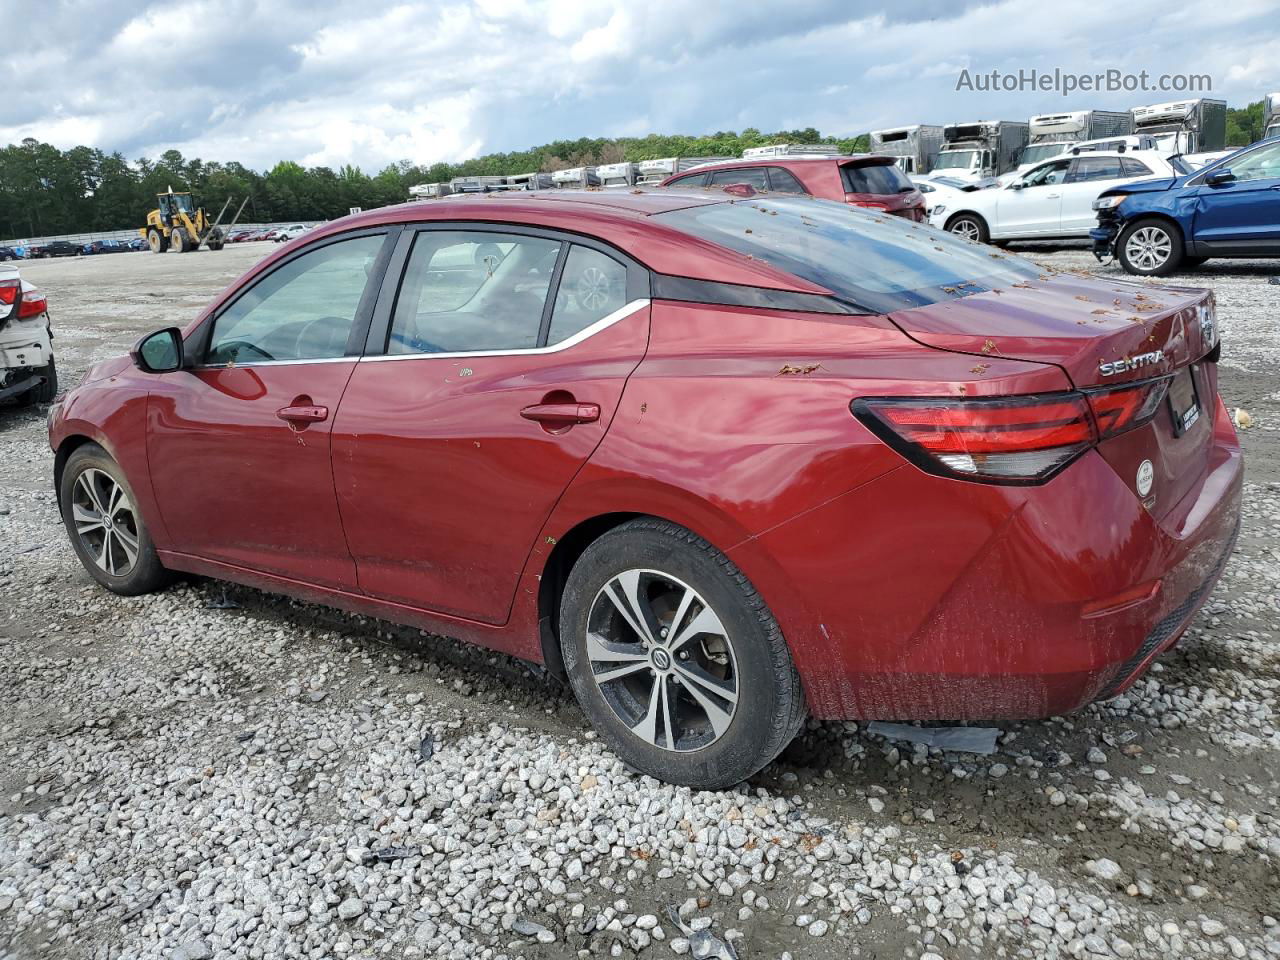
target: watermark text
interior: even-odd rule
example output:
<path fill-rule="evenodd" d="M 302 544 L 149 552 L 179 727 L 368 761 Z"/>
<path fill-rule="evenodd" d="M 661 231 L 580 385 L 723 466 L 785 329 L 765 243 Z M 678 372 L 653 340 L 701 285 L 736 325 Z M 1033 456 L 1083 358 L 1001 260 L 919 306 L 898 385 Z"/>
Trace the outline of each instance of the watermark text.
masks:
<path fill-rule="evenodd" d="M 964 67 L 957 78 L 955 91 L 1002 92 L 1035 92 L 1058 93 L 1065 97 L 1077 92 L 1106 92 L 1208 93 L 1212 91 L 1212 77 L 1207 74 L 1153 74 L 1148 71 L 1129 72 L 1114 68 L 1095 73 L 1073 73 L 1056 68 L 1052 71 L 1026 68 L 1015 71 L 992 70 L 985 72 L 973 72 Z"/>

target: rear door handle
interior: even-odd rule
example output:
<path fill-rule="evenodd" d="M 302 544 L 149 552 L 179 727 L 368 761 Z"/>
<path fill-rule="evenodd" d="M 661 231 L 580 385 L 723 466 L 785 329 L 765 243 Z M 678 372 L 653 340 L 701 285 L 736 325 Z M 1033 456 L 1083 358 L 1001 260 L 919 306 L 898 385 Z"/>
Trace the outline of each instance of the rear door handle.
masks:
<path fill-rule="evenodd" d="M 279 419 L 292 423 L 311 423 L 325 421 L 328 416 L 328 408 L 320 405 L 290 405 L 279 409 L 276 414 Z"/>
<path fill-rule="evenodd" d="M 1045 196 L 1048 199 L 1055 199 L 1060 198 L 1061 194 L 1049 194 Z"/>
<path fill-rule="evenodd" d="M 527 406 L 521 410 L 521 416 L 526 419 L 546 424 L 567 425 L 598 421 L 600 414 L 599 404 L 589 403 L 566 402 L 564 403 L 546 403 Z"/>

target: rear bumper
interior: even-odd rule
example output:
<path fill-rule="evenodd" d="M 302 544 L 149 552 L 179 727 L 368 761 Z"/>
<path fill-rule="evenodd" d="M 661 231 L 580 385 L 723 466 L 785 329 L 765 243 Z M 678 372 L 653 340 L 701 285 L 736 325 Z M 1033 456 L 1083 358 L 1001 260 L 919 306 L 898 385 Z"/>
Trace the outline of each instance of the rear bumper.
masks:
<path fill-rule="evenodd" d="M 895 471 L 731 551 L 773 606 L 769 577 L 785 569 L 790 582 L 776 592 L 794 591 L 800 599 L 775 610 L 805 684 L 811 711 L 820 718 L 963 721 L 1044 717 L 1070 712 L 1098 699 L 1120 694 L 1177 638 L 1212 591 L 1237 535 L 1243 470 L 1239 446 L 1226 411 L 1218 401 L 1209 461 L 1202 481 L 1178 505 L 1179 526 L 1166 529 L 1099 454 L 1091 452 L 1044 486 L 1017 488 L 977 485 L 925 475 L 912 466 Z"/>

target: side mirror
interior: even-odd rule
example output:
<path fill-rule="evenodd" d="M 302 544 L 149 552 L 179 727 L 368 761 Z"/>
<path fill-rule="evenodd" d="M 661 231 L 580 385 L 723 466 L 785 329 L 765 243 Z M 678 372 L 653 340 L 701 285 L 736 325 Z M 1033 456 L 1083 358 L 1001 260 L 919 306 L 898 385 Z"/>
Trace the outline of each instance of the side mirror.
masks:
<path fill-rule="evenodd" d="M 1009 189 L 1016 190 L 1020 190 L 1024 189 L 1024 183 L 1020 180 L 1015 180 L 1009 184 Z"/>
<path fill-rule="evenodd" d="M 1235 176 L 1229 168 L 1225 168 L 1214 171 L 1205 178 L 1205 183 L 1211 186 L 1228 183 L 1235 180 Z"/>
<path fill-rule="evenodd" d="M 130 356 L 135 366 L 143 372 L 156 374 L 172 372 L 182 368 L 184 360 L 183 341 L 181 331 L 178 327 L 170 327 L 152 333 L 141 338 L 130 351 Z"/>

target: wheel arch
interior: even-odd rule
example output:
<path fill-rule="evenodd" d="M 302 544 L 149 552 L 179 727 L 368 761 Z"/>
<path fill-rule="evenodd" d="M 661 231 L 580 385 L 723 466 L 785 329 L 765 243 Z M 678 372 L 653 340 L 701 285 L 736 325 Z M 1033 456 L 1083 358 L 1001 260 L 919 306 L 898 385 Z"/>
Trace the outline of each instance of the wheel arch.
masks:
<path fill-rule="evenodd" d="M 97 439 L 86 434 L 75 433 L 67 436 L 60 442 L 55 452 L 54 469 L 54 486 L 57 503 L 60 511 L 62 506 L 61 499 L 61 489 L 63 473 L 66 465 L 72 454 L 78 449 L 89 444 L 103 446 Z"/>
<path fill-rule="evenodd" d="M 990 223 L 984 215 L 974 210 L 966 209 L 962 209 L 954 212 L 947 217 L 944 223 L 944 229 L 949 233 L 953 223 L 958 219 L 962 217 L 969 217 L 980 221 L 985 229 L 990 235 Z"/>
<path fill-rule="evenodd" d="M 592 543 L 609 531 L 631 520 L 652 515 L 634 512 L 615 512 L 593 516 L 580 521 L 556 540 L 544 564 L 538 581 L 537 614 L 539 640 L 544 669 L 562 683 L 567 683 L 567 676 L 558 636 L 560 602 L 568 575 L 577 560 Z"/>

